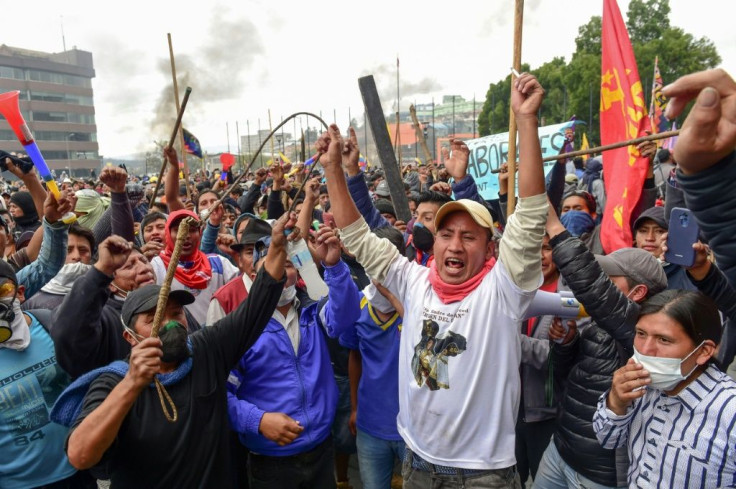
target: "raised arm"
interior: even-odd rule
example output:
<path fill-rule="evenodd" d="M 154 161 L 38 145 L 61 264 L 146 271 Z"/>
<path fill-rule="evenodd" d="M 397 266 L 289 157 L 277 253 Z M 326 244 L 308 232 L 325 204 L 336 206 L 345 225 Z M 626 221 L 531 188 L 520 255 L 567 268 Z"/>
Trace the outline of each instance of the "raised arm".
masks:
<path fill-rule="evenodd" d="M 255 178 L 253 182 L 245 195 L 238 200 L 238 203 L 243 213 L 258 214 L 254 211 L 254 207 L 257 201 L 261 196 L 261 186 L 265 181 L 268 175 L 266 168 L 259 168 L 255 173 Z"/>
<path fill-rule="evenodd" d="M 76 199 L 65 190 L 61 195 L 61 199 L 57 202 L 52 193 L 46 194 L 44 205 L 43 231 L 44 235 L 40 251 L 36 260 L 18 272 L 18 283 L 26 286 L 26 298 L 30 298 L 55 276 L 61 269 L 65 263 L 68 237 L 68 225 L 61 221 L 61 216 L 75 208 Z"/>
<path fill-rule="evenodd" d="M 677 182 L 684 191 L 687 206 L 694 214 L 703 233 L 713 250 L 720 268 L 728 278 L 732 286 L 736 287 L 736 242 L 732 239 L 736 232 L 736 214 L 733 210 L 736 199 L 732 190 L 732 183 L 736 177 L 736 103 L 736 83 L 722 68 L 684 76 L 662 90 L 670 99 L 666 112 L 670 118 L 677 116 L 693 98 L 697 99 L 682 127 L 674 151 L 674 157 L 678 164 Z"/>
<path fill-rule="evenodd" d="M 522 74 L 516 81 L 512 89 L 511 105 L 516 116 L 519 138 L 520 160 L 518 176 L 519 200 L 515 212 L 509 217 L 499 249 L 499 259 L 504 265 L 515 284 L 525 291 L 535 290 L 539 285 L 541 278 L 541 247 L 547 219 L 547 201 L 540 143 L 538 137 L 538 128 L 537 114 L 544 96 L 544 90 L 533 75 Z"/>
<path fill-rule="evenodd" d="M 126 183 L 128 178 L 128 174 L 123 168 L 115 167 L 108 167 L 103 170 L 100 175 L 100 180 L 110 188 L 111 194 L 111 199 L 109 227 L 100 234 L 96 224 L 94 231 L 96 242 L 100 243 L 110 235 L 115 235 L 120 236 L 129 241 L 133 241 L 135 238 L 133 212 L 130 203 L 126 189 Z"/>
<path fill-rule="evenodd" d="M 27 173 L 23 173 L 20 167 L 14 164 L 10 158 L 6 158 L 5 160 L 8 170 L 21 180 L 26 186 L 33 200 L 37 215 L 40 216 L 44 215 L 44 203 L 46 199 L 46 191 L 40 181 L 36 172 L 35 168 L 33 168 Z"/>
<path fill-rule="evenodd" d="M 271 317 L 279 300 L 285 279 L 286 247 L 287 238 L 284 233 L 286 229 L 292 229 L 289 240 L 297 239 L 300 234 L 295 228 L 296 216 L 289 219 L 284 215 L 274 224 L 268 254 L 251 287 L 249 295 L 245 301 L 239 305 L 237 309 L 212 326 L 200 331 L 213 341 L 207 346 L 219 349 L 224 363 L 223 368 L 227 371 L 231 370 L 237 362 L 258 338 Z"/>
<path fill-rule="evenodd" d="M 300 230 L 301 236 L 306 237 L 308 236 L 312 223 L 313 212 L 318 201 L 320 182 L 319 177 L 315 177 L 308 182 L 305 186 L 304 193 L 304 200 L 298 217 L 297 226 Z"/>
<path fill-rule="evenodd" d="M 92 409 L 86 417 L 74 428 L 69 437 L 67 447 L 67 453 L 70 463 L 79 470 L 88 469 L 98 464 L 115 440 L 122 424 L 139 395 L 153 380 L 154 375 L 159 373 L 161 362 L 161 350 L 162 344 L 160 338 L 146 338 L 132 348 L 128 371 L 124 378 L 108 392 L 101 385 L 100 379 L 93 383 L 85 399 L 85 404 L 82 409 L 85 412 Z M 96 407 L 89 406 L 92 402 Z"/>
<path fill-rule="evenodd" d="M 324 278 L 328 288 L 328 296 L 325 303 L 320 302 L 321 307 L 318 313 L 320 321 L 330 337 L 337 338 L 348 329 L 353 327 L 354 322 L 360 318 L 360 300 L 359 291 L 352 278 L 348 266 L 340 259 L 341 253 L 340 240 L 332 229 L 325 226 L 320 229 L 317 236 L 317 247 L 315 251 L 316 257 L 320 259 L 324 267 Z"/>
<path fill-rule="evenodd" d="M 367 273 L 382 282 L 393 260 L 400 256 L 397 249 L 386 240 L 378 238 L 371 233 L 366 223 L 362 218 L 349 193 L 345 176 L 342 167 L 342 155 L 344 146 L 342 137 L 337 126 L 333 124 L 319 139 L 315 145 L 317 150 L 321 153 L 320 162 L 325 170 L 325 175 L 331 202 L 331 210 L 337 226 L 341 231 L 341 237 L 347 249 L 356 256 L 358 261 L 365 269 Z"/>
<path fill-rule="evenodd" d="M 547 231 L 550 237 L 550 244 L 553 248 L 553 260 L 573 293 L 597 325 L 606 331 L 618 341 L 628 354 L 633 354 L 634 327 L 638 318 L 639 306 L 623 294 L 603 271 L 592 253 L 579 238 L 572 237 L 559 220 L 555 212 L 550 211 Z"/>
<path fill-rule="evenodd" d="M 390 226 L 389 222 L 384 218 L 376 208 L 371 197 L 363 174 L 359 166 L 359 161 L 360 153 L 358 143 L 357 136 L 352 126 L 349 130 L 350 136 L 345 145 L 342 156 L 343 166 L 348 177 L 347 182 L 350 195 L 360 213 L 368 224 L 371 230 Z"/>
<path fill-rule="evenodd" d="M 114 355 L 116 342 L 110 341 L 110 336 L 120 334 L 122 326 L 118 321 L 111 325 L 103 323 L 102 311 L 109 297 L 108 287 L 112 281 L 114 272 L 124 265 L 130 252 L 125 240 L 117 236 L 111 236 L 97 246 L 99 257 L 93 268 L 75 281 L 70 291 L 55 311 L 50 333 L 53 340 L 57 358 L 60 366 L 73 377 L 78 377 L 91 370 L 109 363 Z"/>
<path fill-rule="evenodd" d="M 451 139 L 450 142 L 452 153 L 450 154 L 448 150 L 443 147 L 443 157 L 446 153 L 445 159 L 445 167 L 449 175 L 454 179 L 451 187 L 454 193 L 456 199 L 469 199 L 477 202 L 486 207 L 492 215 L 495 213 L 484 199 L 480 196 L 473 176 L 467 173 L 470 152 L 465 142 L 455 139 Z"/>
<path fill-rule="evenodd" d="M 165 178 L 165 195 L 169 213 L 178 210 L 186 208 L 179 196 L 179 166 L 177 153 L 175 148 L 166 146 L 163 151 L 164 155 L 163 156 L 168 162 Z"/>

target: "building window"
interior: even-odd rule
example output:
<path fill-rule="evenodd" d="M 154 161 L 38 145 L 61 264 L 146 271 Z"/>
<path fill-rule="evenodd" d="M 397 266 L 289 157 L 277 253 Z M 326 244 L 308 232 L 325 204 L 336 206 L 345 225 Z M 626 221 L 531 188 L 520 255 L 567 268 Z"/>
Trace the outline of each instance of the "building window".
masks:
<path fill-rule="evenodd" d="M 46 92 L 30 91 L 30 100 L 53 102 L 65 103 L 84 106 L 93 106 L 93 101 L 92 97 L 52 92 Z"/>
<path fill-rule="evenodd" d="M 25 76 L 23 70 L 18 68 L 4 66 L 0 66 L 0 78 L 12 79 L 25 80 Z"/>
<path fill-rule="evenodd" d="M 28 70 L 28 79 L 34 81 L 38 81 L 58 84 L 91 88 L 91 80 L 88 78 L 72 75 L 51 72 L 38 70 Z"/>
<path fill-rule="evenodd" d="M 94 114 L 84 114 L 61 112 L 51 112 L 33 111 L 32 116 L 32 121 L 57 122 L 65 122 L 85 124 L 95 124 Z"/>

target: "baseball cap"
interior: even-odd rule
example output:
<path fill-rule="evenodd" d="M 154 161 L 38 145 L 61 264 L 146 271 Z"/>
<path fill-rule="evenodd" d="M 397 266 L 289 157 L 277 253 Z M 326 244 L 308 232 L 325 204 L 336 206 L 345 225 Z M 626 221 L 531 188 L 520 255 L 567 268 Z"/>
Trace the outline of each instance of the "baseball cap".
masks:
<path fill-rule="evenodd" d="M 493 230 L 493 221 L 490 213 L 486 207 L 477 202 L 467 199 L 460 199 L 460 200 L 448 202 L 442 205 L 435 216 L 435 229 L 439 230 L 442 220 L 450 213 L 459 211 L 466 212 L 471 216 L 476 223 L 482 227 Z"/>
<path fill-rule="evenodd" d="M 160 285 L 150 284 L 131 291 L 127 296 L 123 304 L 121 315 L 124 324 L 132 328 L 130 322 L 133 316 L 139 313 L 149 311 L 156 308 L 161 287 Z M 193 303 L 195 299 L 191 293 L 185 290 L 175 290 L 169 292 L 169 300 L 172 299 L 182 306 Z"/>
<path fill-rule="evenodd" d="M 380 182 L 376 188 L 375 194 L 379 196 L 382 197 L 390 197 L 390 193 L 388 184 L 385 180 Z"/>
<path fill-rule="evenodd" d="M 17 284 L 17 277 L 15 272 L 13 268 L 9 263 L 4 260 L 0 260 L 0 282 L 3 279 L 7 279 Z"/>
<path fill-rule="evenodd" d="M 624 276 L 630 278 L 634 283 L 646 285 L 648 289 L 648 295 L 654 295 L 666 289 L 668 284 L 666 275 L 660 262 L 648 251 L 638 248 L 623 248 L 606 255 L 594 255 L 597 261 L 605 273 L 609 276 Z"/>
<path fill-rule="evenodd" d="M 572 173 L 569 173 L 565 175 L 565 182 L 568 183 L 576 183 L 578 182 L 578 178 L 576 174 Z"/>
<path fill-rule="evenodd" d="M 240 242 L 230 246 L 233 251 L 240 252 L 245 245 L 250 244 L 255 244 L 260 239 L 266 237 L 271 236 L 272 232 L 272 228 L 269 223 L 261 219 L 251 218 L 242 233 Z"/>
<path fill-rule="evenodd" d="M 651 220 L 655 222 L 658 226 L 668 231 L 668 223 L 665 219 L 665 212 L 664 207 L 659 206 L 655 206 L 649 208 L 642 212 L 638 218 L 634 221 L 633 230 L 635 231 L 647 220 Z"/>

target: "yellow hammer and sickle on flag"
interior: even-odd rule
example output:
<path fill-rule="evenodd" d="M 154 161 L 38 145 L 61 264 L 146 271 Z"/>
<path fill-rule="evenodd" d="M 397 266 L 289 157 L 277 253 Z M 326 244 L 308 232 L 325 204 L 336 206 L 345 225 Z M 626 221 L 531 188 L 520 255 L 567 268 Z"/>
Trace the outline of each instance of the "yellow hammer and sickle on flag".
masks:
<path fill-rule="evenodd" d="M 600 111 L 608 111 L 614 103 L 623 102 L 625 97 L 623 91 L 618 83 L 618 76 L 613 74 L 612 75 L 610 69 L 602 76 L 601 95 L 601 104 Z M 616 87 L 615 89 L 607 88 L 612 86 L 612 80 L 615 76 L 617 80 Z"/>
<path fill-rule="evenodd" d="M 613 217 L 619 228 L 623 228 L 623 206 L 621 205 L 616 205 L 614 208 L 613 213 Z"/>

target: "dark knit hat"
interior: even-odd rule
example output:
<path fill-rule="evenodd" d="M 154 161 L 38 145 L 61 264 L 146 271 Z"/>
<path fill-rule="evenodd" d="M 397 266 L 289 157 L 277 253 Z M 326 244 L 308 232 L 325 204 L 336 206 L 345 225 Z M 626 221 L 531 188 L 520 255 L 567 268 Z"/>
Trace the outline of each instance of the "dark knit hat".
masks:
<path fill-rule="evenodd" d="M 374 204 L 379 213 L 384 214 L 389 214 L 396 218 L 396 213 L 394 207 L 391 202 L 386 199 L 378 199 Z"/>

